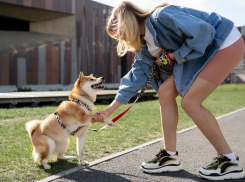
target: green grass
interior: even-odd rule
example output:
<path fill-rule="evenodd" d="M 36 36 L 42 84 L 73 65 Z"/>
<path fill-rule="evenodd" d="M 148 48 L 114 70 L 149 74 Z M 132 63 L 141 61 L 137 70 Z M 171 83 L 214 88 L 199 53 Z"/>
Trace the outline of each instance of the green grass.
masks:
<path fill-rule="evenodd" d="M 48 163 L 52 165 L 52 170 L 44 170 L 39 163 L 34 163 L 31 155 L 32 149 L 31 141 L 25 129 L 25 123 L 33 119 L 43 119 L 55 111 L 56 107 L 41 107 L 39 108 L 2 109 L 1 108 L 0 113 L 0 181 L 35 181 L 74 167 L 78 166 L 79 164 L 77 159 L 65 161 L 57 161 L 53 158 L 48 159 Z M 114 127 L 109 127 L 106 129 L 99 132 L 88 131 L 84 155 L 84 159 L 90 162 L 103 157 L 110 155 L 155 139 L 161 137 L 161 129 L 159 105 L 159 100 L 152 100 L 154 101 L 137 102 L 125 116 L 116 122 Z M 223 85 L 214 91 L 204 103 L 204 106 L 208 108 L 216 117 L 244 107 L 245 107 L 245 85 Z M 177 131 L 190 127 L 194 125 L 190 118 L 184 112 L 180 106 L 181 97 L 178 97 L 177 100 L 179 108 L 179 122 Z M 70 137 L 70 146 L 65 155 L 76 155 L 76 141 L 74 137 Z M 124 105 L 118 109 L 110 118 L 114 117 L 125 110 L 130 105 Z M 108 105 L 97 105 L 95 112 L 106 108 Z M 105 124 L 97 123 L 90 126 L 90 128 L 100 128 Z"/>

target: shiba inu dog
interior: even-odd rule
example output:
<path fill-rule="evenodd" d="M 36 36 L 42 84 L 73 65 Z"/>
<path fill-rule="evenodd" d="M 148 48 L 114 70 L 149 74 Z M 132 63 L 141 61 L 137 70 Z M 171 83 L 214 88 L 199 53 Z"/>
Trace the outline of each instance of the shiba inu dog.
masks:
<path fill-rule="evenodd" d="M 51 166 L 46 163 L 46 160 L 52 155 L 57 155 L 57 159 L 67 159 L 76 158 L 73 156 L 64 156 L 64 152 L 65 153 L 69 145 L 69 140 L 70 136 L 74 135 L 77 139 L 77 152 L 79 160 L 81 165 L 89 165 L 83 158 L 83 153 L 87 131 L 91 123 L 91 119 L 95 117 L 95 114 L 91 116 L 91 113 L 94 108 L 94 103 L 96 99 L 96 92 L 104 89 L 104 86 L 101 84 L 105 81 L 103 77 L 97 78 L 93 77 L 93 75 L 88 76 L 84 76 L 82 71 L 74 85 L 74 87 L 69 95 L 69 101 L 64 101 L 59 105 L 54 114 L 49 115 L 46 119 L 42 120 L 34 120 L 26 123 L 26 129 L 31 139 L 33 146 L 33 150 L 32 154 L 35 161 L 40 160 L 41 165 L 46 169 L 51 169 Z M 112 126 L 114 122 L 107 117 L 103 115 L 101 115 L 104 121 Z"/>

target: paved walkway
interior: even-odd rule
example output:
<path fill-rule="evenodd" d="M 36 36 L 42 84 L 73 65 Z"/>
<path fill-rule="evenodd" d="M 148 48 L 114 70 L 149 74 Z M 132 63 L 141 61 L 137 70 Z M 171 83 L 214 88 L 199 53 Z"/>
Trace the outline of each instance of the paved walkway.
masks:
<path fill-rule="evenodd" d="M 202 179 L 197 176 L 199 168 L 212 162 L 212 158 L 217 156 L 216 152 L 211 145 L 198 129 L 196 127 L 192 129 L 178 134 L 177 139 L 177 147 L 179 151 L 180 160 L 182 164 L 183 170 L 179 172 L 170 172 L 158 174 L 151 174 L 143 173 L 140 167 L 142 162 L 153 158 L 155 155 L 163 145 L 162 140 L 128 153 L 90 167 L 83 168 L 76 172 L 55 180 L 55 182 L 72 182 L 76 181 L 97 182 L 127 182 L 131 181 L 152 182 L 162 181 L 181 182 L 187 182 L 200 181 L 206 182 L 209 180 Z M 245 169 L 245 109 L 242 110 L 218 119 L 221 129 L 233 152 L 240 157 L 240 162 Z M 245 178 L 241 180 L 226 180 L 226 182 L 230 181 L 237 182 L 245 182 Z"/>

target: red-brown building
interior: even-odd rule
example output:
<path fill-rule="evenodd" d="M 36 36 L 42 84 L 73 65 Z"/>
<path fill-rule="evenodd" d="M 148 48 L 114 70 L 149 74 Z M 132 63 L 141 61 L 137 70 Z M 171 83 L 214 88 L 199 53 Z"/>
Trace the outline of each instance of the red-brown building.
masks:
<path fill-rule="evenodd" d="M 129 53 L 123 58 L 117 57 L 115 41 L 108 36 L 105 30 L 106 19 L 110 11 L 111 7 L 89 0 L 0 0 L 0 85 L 16 85 L 19 89 L 24 85 L 36 85 L 59 84 L 66 85 L 74 83 L 77 78 L 80 71 L 83 71 L 85 75 L 92 74 L 105 77 L 107 83 L 119 83 L 122 76 L 130 70 L 133 58 L 133 53 Z"/>
<path fill-rule="evenodd" d="M 30 85 L 56 85 L 54 84 L 66 85 L 73 84 L 77 78 L 80 71 L 83 71 L 85 75 L 92 74 L 105 77 L 107 83 L 119 83 L 121 78 L 130 70 L 134 56 L 132 52 L 121 58 L 117 56 L 115 41 L 108 36 L 105 30 L 106 19 L 112 7 L 89 0 L 0 0 L 0 87 L 4 85 L 15 86 L 19 88 Z M 245 81 L 245 61 L 244 59 L 232 73 L 232 83 L 240 83 Z M 245 27 L 237 27 L 243 36 L 245 41 Z"/>

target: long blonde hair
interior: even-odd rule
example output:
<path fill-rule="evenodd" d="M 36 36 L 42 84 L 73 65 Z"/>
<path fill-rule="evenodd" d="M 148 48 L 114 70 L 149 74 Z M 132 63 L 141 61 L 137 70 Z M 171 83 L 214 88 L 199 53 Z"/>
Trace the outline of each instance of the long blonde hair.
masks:
<path fill-rule="evenodd" d="M 117 51 L 118 55 L 121 56 L 125 55 L 129 50 L 133 52 L 134 52 L 138 50 L 142 50 L 142 41 L 140 35 L 140 24 L 154 11 L 159 7 L 161 7 L 169 5 L 168 3 L 162 3 L 152 9 L 148 10 L 142 9 L 134 4 L 130 2 L 126 1 L 122 1 L 120 4 L 111 10 L 110 15 L 107 20 L 106 30 L 109 36 L 113 38 L 114 39 L 118 40 Z"/>

